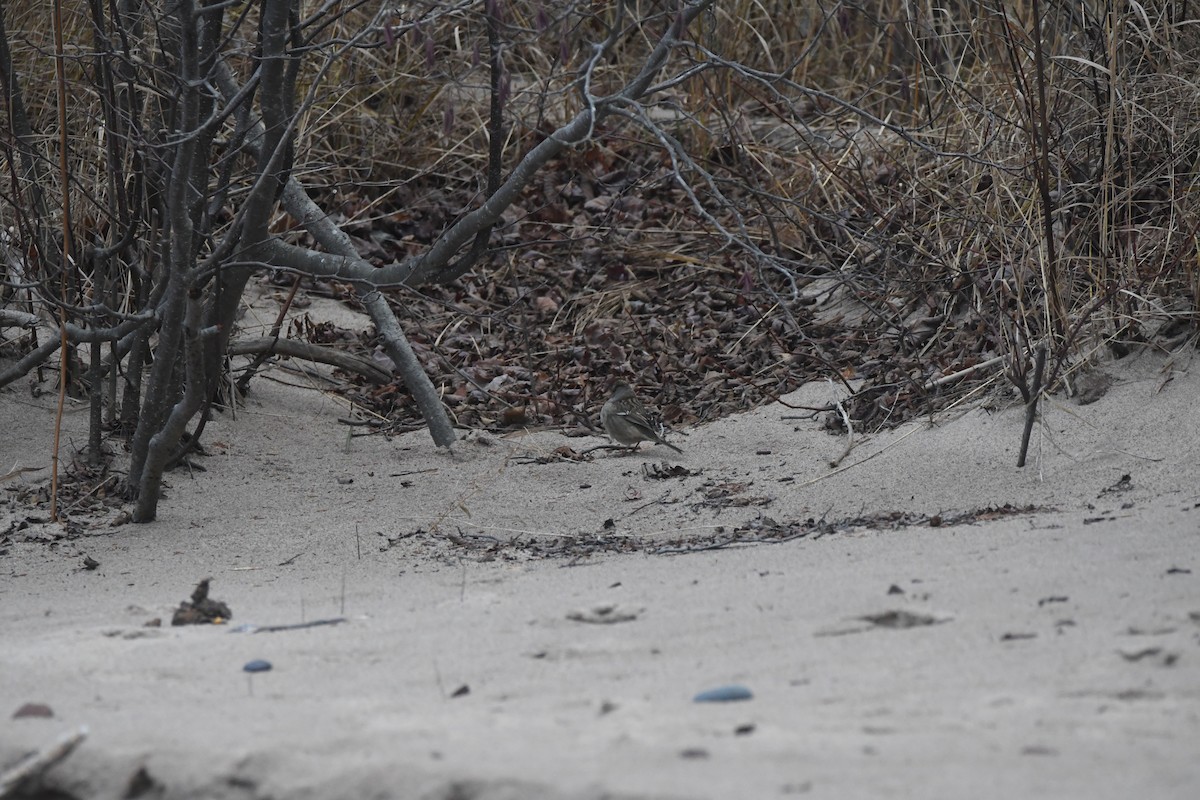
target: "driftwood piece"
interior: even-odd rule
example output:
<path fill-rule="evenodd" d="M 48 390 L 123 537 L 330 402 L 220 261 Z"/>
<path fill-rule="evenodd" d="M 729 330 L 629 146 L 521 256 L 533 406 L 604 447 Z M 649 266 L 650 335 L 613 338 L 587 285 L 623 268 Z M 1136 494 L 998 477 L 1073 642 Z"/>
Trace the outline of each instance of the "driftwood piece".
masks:
<path fill-rule="evenodd" d="M 63 734 L 53 742 L 41 749 L 28 754 L 15 764 L 0 774 L 0 800 L 14 794 L 19 787 L 28 780 L 42 775 L 52 767 L 67 757 L 89 735 L 86 725 L 76 729 Z"/>

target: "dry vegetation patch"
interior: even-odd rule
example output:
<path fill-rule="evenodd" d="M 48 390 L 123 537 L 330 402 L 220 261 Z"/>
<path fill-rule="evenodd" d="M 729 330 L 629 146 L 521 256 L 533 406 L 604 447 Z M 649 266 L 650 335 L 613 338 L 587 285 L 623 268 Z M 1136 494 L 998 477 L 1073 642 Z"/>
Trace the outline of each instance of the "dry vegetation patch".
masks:
<path fill-rule="evenodd" d="M 625 104 L 592 128 L 590 138 L 552 158 L 509 205 L 473 270 L 444 281 L 382 288 L 456 423 L 469 427 L 559 426 L 587 430 L 614 376 L 635 381 L 671 424 L 692 424 L 771 400 L 811 379 L 841 381 L 852 396 L 829 426 L 874 429 L 943 407 L 1006 375 L 1026 387 L 1035 350 L 1048 348 L 1051 385 L 1087 362 L 1123 354 L 1141 343 L 1194 343 L 1197 298 L 1195 165 L 1200 152 L 1200 33 L 1191 6 L 950 2 L 934 8 L 887 0 L 851 6 L 741 0 L 713 3 L 673 45 L 656 91 Z M 503 175 L 565 122 L 636 76 L 678 13 L 664 3 L 437 3 L 391 7 L 296 4 L 288 47 L 320 56 L 298 62 L 296 132 L 290 169 L 368 261 L 380 267 L 421 257 L 495 189 L 494 155 Z M 101 9 L 66 17 L 67 141 L 79 252 L 69 279 L 76 299 L 102 290 L 120 313 L 134 314 L 163 252 L 152 212 L 119 265 L 95 255 L 116 246 L 132 200 L 141 158 L 168 145 L 164 131 L 127 131 L 119 148 L 102 100 L 136 93 L 150 122 L 175 85 L 164 68 L 153 85 L 111 83 L 104 56 L 131 67 L 170 61 L 157 5 L 119 31 L 97 25 Z M 54 87 L 44 64 L 54 40 L 40 4 L 18 0 L 3 9 L 13 72 L 24 79 L 23 108 L 38 142 L 59 141 Z M 54 270 L 22 256 L 25 202 L 10 133 L 5 134 L 9 164 L 0 209 L 7 230 L 4 308 L 26 308 L 30 283 L 53 296 Z M 232 114 L 217 125 L 214 170 L 222 193 L 206 211 L 210 234 L 196 246 L 208 255 L 238 218 L 237 201 L 254 186 L 253 152 L 234 148 L 244 121 Z M 259 4 L 245 4 L 226 18 L 225 64 L 245 80 L 256 66 Z M 378 386 L 357 377 L 347 393 L 400 428 L 422 422 L 402 383 Z M 270 279 L 361 302 L 361 288 L 278 270 Z M 278 209 L 269 223 L 271 235 L 319 250 L 319 238 Z M 39 344 L 36 335 L 4 329 L 3 353 L 22 358 Z M 308 327 L 310 338 L 330 346 L 337 333 Z M 370 334 L 360 350 L 386 364 Z M 52 182 L 42 188 L 51 207 L 63 194 Z M 80 326 L 111 324 L 79 315 Z"/>
<path fill-rule="evenodd" d="M 830 378 L 848 383 L 853 424 L 872 429 L 944 407 L 1009 371 L 1024 381 L 1035 342 L 1049 342 L 1055 376 L 1152 340 L 1172 347 L 1195 330 L 1194 199 L 1189 189 L 1196 151 L 1191 80 L 1198 52 L 1194 27 L 1170 16 L 1105 18 L 1097 6 L 1042 10 L 1041 41 L 1034 38 L 1032 6 L 984 13 L 957 3 L 928 18 L 900 4 L 783 14 L 768 3 L 722 5 L 695 38 L 700 55 L 742 65 L 680 86 L 644 113 L 655 125 L 615 124 L 597 131 L 597 142 L 554 161 L 507 214 L 489 265 L 451 284 L 392 292 L 392 300 L 459 423 L 467 426 L 592 425 L 610 374 L 635 379 L 675 423 L 702 421 L 776 398 L 806 380 Z M 422 107 L 433 146 L 421 160 L 460 165 L 457 187 L 439 168 L 375 199 L 358 199 L 345 221 L 366 256 L 383 265 L 429 246 L 443 226 L 475 201 L 486 94 L 446 90 Z M 578 101 L 563 89 L 572 61 L 540 61 L 517 80 L 509 139 L 518 152 L 537 143 L 549 111 Z M 354 392 L 355 399 L 409 427 L 421 424 L 400 386 Z M 1037 54 L 1040 47 L 1048 127 L 1040 141 Z M 744 234 L 765 258 L 730 244 L 730 231 Z M 1044 166 L 1050 206 L 1040 195 Z"/>

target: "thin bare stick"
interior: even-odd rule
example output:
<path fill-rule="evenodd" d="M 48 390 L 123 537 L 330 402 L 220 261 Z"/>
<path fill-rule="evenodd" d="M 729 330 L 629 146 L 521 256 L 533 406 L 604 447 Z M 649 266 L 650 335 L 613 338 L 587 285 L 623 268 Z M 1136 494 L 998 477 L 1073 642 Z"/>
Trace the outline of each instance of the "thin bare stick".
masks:
<path fill-rule="evenodd" d="M 833 401 L 839 413 L 847 432 L 847 438 L 846 445 L 842 453 L 829 461 L 829 466 L 836 469 L 841 463 L 851 452 L 856 444 L 854 440 L 854 433 L 851 419 L 841 400 L 836 395 L 835 387 L 832 380 L 827 378 L 833 397 Z"/>
<path fill-rule="evenodd" d="M 67 316 L 65 305 L 69 300 L 67 292 L 67 270 L 72 260 L 71 244 L 72 236 L 70 197 L 66 103 L 67 95 L 65 76 L 63 24 L 61 0 L 56 0 L 53 6 L 53 23 L 55 43 L 55 63 L 59 132 L 59 152 L 60 180 L 62 188 L 62 252 L 60 264 L 60 297 L 64 305 L 59 307 L 60 325 L 60 364 L 59 387 L 53 440 L 50 508 L 50 521 L 58 521 L 59 457 L 62 419 L 69 376 L 70 353 L 66 332 Z"/>
<path fill-rule="evenodd" d="M 81 726 L 75 730 L 64 734 L 43 749 L 31 753 L 11 767 L 0 774 L 0 798 L 5 798 L 15 793 L 21 784 L 34 777 L 42 774 L 67 757 L 88 735 L 88 726 Z"/>
<path fill-rule="evenodd" d="M 272 343 L 270 347 L 261 350 L 236 383 L 236 391 L 239 396 L 244 396 L 248 390 L 250 382 L 255 374 L 272 354 L 276 349 L 274 343 L 278 342 L 282 326 L 294 301 L 302 279 L 301 275 L 296 275 L 293 279 L 292 285 L 286 298 L 279 310 L 268 336 Z"/>
<path fill-rule="evenodd" d="M 1037 349 L 1035 368 L 1032 386 L 1030 387 L 1029 398 L 1026 409 L 1026 417 L 1017 466 L 1021 468 L 1025 466 L 1028 447 L 1033 425 L 1037 412 L 1038 401 L 1041 394 L 1043 373 L 1045 365 L 1047 348 L 1045 344 L 1040 344 Z"/>

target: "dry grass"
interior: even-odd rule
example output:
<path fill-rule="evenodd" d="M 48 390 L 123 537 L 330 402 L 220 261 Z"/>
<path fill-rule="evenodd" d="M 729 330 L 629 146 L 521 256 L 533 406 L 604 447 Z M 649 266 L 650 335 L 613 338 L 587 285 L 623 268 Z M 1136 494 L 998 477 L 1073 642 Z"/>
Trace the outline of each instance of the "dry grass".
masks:
<path fill-rule="evenodd" d="M 1194 325 L 1198 301 L 1196 164 L 1200 154 L 1200 25 L 1170 16 L 1186 4 L 1112 5 L 1092 0 L 1043 8 L 1043 42 L 1033 37 L 1035 3 L 916 3 L 882 0 L 852 6 L 761 0 L 719 3 L 697 28 L 677 64 L 723 58 L 744 68 L 703 72 L 668 91 L 650 115 L 694 156 L 696 168 L 682 171 L 714 218 L 729 226 L 740 213 L 746 239 L 777 259 L 786 280 L 759 265 L 758 305 L 798 329 L 812 322 L 800 294 L 814 280 L 830 281 L 867 310 L 845 326 L 842 369 L 852 366 L 861 340 L 896 339 L 896 353 L 925 360 L 924 379 L 1012 350 L 1019 354 L 1050 333 L 1082 329 L 1084 351 L 1146 337 L 1180 321 Z M 368 226 L 418 213 L 443 220 L 479 201 L 486 167 L 487 47 L 483 20 L 472 6 L 419 25 L 399 16 L 385 19 L 388 29 L 334 62 L 304 115 L 295 170 L 349 226 Z M 647 130 L 629 124 L 602 129 L 603 139 L 559 162 L 516 208 L 492 267 L 498 281 L 520 281 L 521 252 L 577 260 L 616 241 L 633 282 L 611 281 L 583 297 L 563 297 L 565 311 L 548 322 L 579 335 L 596 319 L 618 319 L 632 297 L 670 285 L 674 265 L 738 273 L 743 255 L 726 249 L 685 193 L 675 192 L 679 214 L 631 234 L 619 217 L 548 213 L 555 203 L 571 207 L 572 182 L 595 186 L 602 171 L 625 170 L 620 197 L 660 193 L 671 178 L 668 164 L 632 156 L 660 144 Z M 519 0 L 504 7 L 508 84 L 507 165 L 582 105 L 573 83 L 590 50 L 613 20 L 615 3 L 558 4 Z M 87 18 L 70 19 L 72 160 L 82 217 L 100 231 L 111 206 L 89 56 L 93 40 Z M 49 27 L 40 2 L 5 2 L 10 39 L 35 130 L 50 141 L 56 136 Z M 594 72 L 593 92 L 609 91 L 631 75 L 667 20 L 659 2 L 630 3 L 626 19 L 640 19 Z M 1038 178 L 1039 49 L 1049 126 L 1045 155 L 1053 225 L 1048 242 Z M 334 19 L 317 37 L 319 43 L 349 39 L 371 20 L 371 3 Z M 253 19 L 231 34 L 244 68 L 253 45 Z M 11 225 L 11 188 L 5 175 L 0 219 Z M 155 47 L 152 25 L 139 45 L 147 58 Z M 426 238 L 415 234 L 403 246 L 419 252 Z M 1079 327 L 1082 310 L 1095 311 L 1090 324 Z M 309 63 L 304 91 L 320 63 Z"/>

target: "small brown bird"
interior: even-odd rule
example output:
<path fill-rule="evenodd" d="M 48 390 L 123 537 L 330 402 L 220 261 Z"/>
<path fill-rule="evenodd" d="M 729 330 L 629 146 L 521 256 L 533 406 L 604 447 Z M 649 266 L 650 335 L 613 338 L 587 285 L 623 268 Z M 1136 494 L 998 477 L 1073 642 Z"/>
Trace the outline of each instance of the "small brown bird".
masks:
<path fill-rule="evenodd" d="M 664 440 L 662 434 L 666 427 L 639 402 L 630 386 L 624 382 L 616 384 L 610 399 L 603 406 L 600 414 L 601 422 L 609 436 L 619 444 L 630 446 L 634 449 L 643 441 L 652 441 L 666 446 L 682 454 L 682 450 Z"/>

